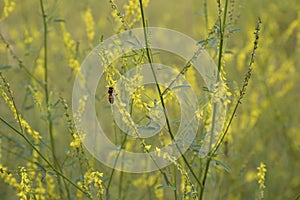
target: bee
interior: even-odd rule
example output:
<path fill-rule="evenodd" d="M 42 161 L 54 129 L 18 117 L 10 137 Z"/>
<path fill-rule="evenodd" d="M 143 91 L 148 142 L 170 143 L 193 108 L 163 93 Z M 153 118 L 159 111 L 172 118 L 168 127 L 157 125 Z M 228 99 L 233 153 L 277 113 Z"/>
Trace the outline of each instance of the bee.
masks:
<path fill-rule="evenodd" d="M 114 93 L 113 95 L 114 91 L 114 88 L 113 87 L 109 87 L 108 92 L 108 100 L 110 104 L 113 104 L 114 102 Z"/>

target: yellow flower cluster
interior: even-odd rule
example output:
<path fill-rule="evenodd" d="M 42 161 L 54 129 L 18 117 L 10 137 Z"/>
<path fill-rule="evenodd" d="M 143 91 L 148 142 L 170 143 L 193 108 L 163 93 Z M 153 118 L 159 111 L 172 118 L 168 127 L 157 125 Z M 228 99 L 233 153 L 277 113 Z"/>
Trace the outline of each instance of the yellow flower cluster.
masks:
<path fill-rule="evenodd" d="M 34 184 L 34 188 L 31 189 L 33 193 L 34 192 L 35 199 L 42 200 L 44 200 L 45 199 L 46 189 L 45 189 L 43 184 L 41 181 L 42 178 L 44 174 L 44 171 L 41 171 L 41 170 L 36 163 L 38 163 L 39 154 L 35 151 L 32 151 L 32 155 L 30 159 L 27 163 L 27 165 L 26 163 L 27 169 L 31 169 L 27 171 L 26 170 L 28 178 L 37 184 Z M 37 140 L 36 139 L 35 144 L 38 144 L 40 142 Z M 36 147 L 39 151 L 39 147 L 38 145 Z M 41 172 L 43 173 L 40 173 Z"/>
<path fill-rule="evenodd" d="M 71 39 L 71 35 L 70 34 L 67 30 L 64 23 L 61 23 L 61 29 L 63 33 L 63 39 L 69 61 L 69 67 L 73 70 L 74 76 L 75 74 L 76 76 L 80 69 L 80 64 L 78 60 L 76 58 L 76 43 L 75 41 Z"/>
<path fill-rule="evenodd" d="M 20 170 L 21 177 L 20 190 L 17 195 L 21 200 L 25 200 L 27 199 L 27 195 L 31 193 L 33 191 L 31 191 L 32 189 L 31 184 L 32 184 L 30 179 L 29 178 L 28 174 L 25 168 L 23 167 L 21 167 Z"/>
<path fill-rule="evenodd" d="M 81 139 L 79 135 L 75 133 L 71 136 L 73 136 L 73 140 L 71 141 L 70 146 L 73 148 L 79 148 L 81 144 Z"/>
<path fill-rule="evenodd" d="M 156 147 L 155 150 L 155 154 L 156 152 L 157 156 L 161 157 L 164 159 L 171 161 L 176 167 L 179 172 L 180 172 L 181 176 L 181 187 L 182 191 L 185 191 L 185 193 L 190 193 L 189 196 L 186 196 L 185 199 L 189 199 L 188 198 L 193 196 L 195 192 L 194 190 L 194 186 L 185 168 L 183 163 L 181 164 L 176 161 L 176 159 L 171 156 L 166 152 L 162 152 L 160 148 Z M 193 199 L 192 197 L 191 199 Z"/>
<path fill-rule="evenodd" d="M 262 162 L 261 162 L 259 167 L 257 167 L 258 172 L 257 173 L 257 180 L 259 185 L 260 191 L 260 199 L 263 199 L 264 195 L 264 190 L 266 186 L 265 185 L 265 181 L 266 171 L 267 173 L 266 165 Z"/>
<path fill-rule="evenodd" d="M 142 100 L 142 94 L 144 91 L 144 86 L 142 86 L 140 87 L 134 91 L 131 95 L 131 99 L 135 102 L 133 104 L 139 109 L 145 109 L 146 107 Z"/>
<path fill-rule="evenodd" d="M 14 9 L 16 4 L 13 0 L 4 0 L 4 3 L 3 14 L 0 20 L 1 21 L 8 17 L 11 12 L 13 12 Z"/>
<path fill-rule="evenodd" d="M 221 88 L 225 91 L 222 91 L 221 89 L 222 97 L 225 97 L 226 96 L 224 103 L 226 106 L 230 104 L 231 102 L 230 98 L 232 95 L 232 94 L 229 89 L 228 85 L 225 83 L 227 83 L 226 74 L 225 70 L 222 67 L 221 70 L 221 74 L 220 76 L 223 82 L 223 88 L 221 85 L 220 89 Z M 223 93 L 224 92 L 224 95 Z"/>
<path fill-rule="evenodd" d="M 37 179 L 36 183 L 37 185 L 35 187 L 35 191 L 34 189 L 35 194 L 35 198 L 38 200 L 46 200 L 45 196 L 47 191 L 48 192 L 51 193 L 51 191 L 47 190 L 46 189 L 44 186 L 43 182 L 41 181 L 43 177 L 43 174 L 39 173 L 38 173 L 35 179 L 36 181 Z M 47 183 L 48 185 L 48 180 Z"/>
<path fill-rule="evenodd" d="M 21 114 L 18 114 L 18 113 L 13 102 L 8 96 L 8 95 L 1 84 L 0 85 L 0 92 L 4 100 L 13 114 L 15 119 L 19 123 L 20 123 L 23 128 L 25 128 L 25 129 L 29 135 L 31 135 L 35 140 L 39 140 L 41 138 L 40 134 L 36 131 L 32 129 L 28 122 L 22 118 Z M 9 87 L 8 83 L 5 83 L 6 87 Z M 9 88 L 8 89 L 10 93 L 12 93 Z"/>
<path fill-rule="evenodd" d="M 141 76 L 141 65 L 137 65 L 136 67 L 136 71 L 135 75 L 125 81 L 125 87 L 129 94 L 131 94 L 131 99 L 133 99 L 134 103 L 135 106 L 139 109 L 144 109 L 145 107 L 142 100 L 142 93 L 144 93 L 144 86 L 141 86 L 143 81 L 143 76 Z M 134 88 L 138 88 L 134 91 L 133 90 Z M 138 87 L 139 86 L 141 87 Z"/>
<path fill-rule="evenodd" d="M 141 13 L 139 4 L 139 0 L 129 0 L 128 3 L 123 6 L 124 10 L 124 14 L 121 14 L 118 8 L 114 2 L 112 1 L 114 0 L 110 0 L 113 10 L 112 13 L 111 13 L 114 19 L 117 24 L 117 32 L 122 32 L 128 29 L 131 29 L 141 18 Z M 149 3 L 149 0 L 144 0 L 143 3 L 143 7 L 147 7 Z"/>
<path fill-rule="evenodd" d="M 45 71 L 44 64 L 44 59 L 40 56 L 36 61 L 36 66 L 34 70 L 34 74 L 36 78 L 40 79 L 38 80 L 43 80 L 44 78 Z"/>
<path fill-rule="evenodd" d="M 47 189 L 47 194 L 49 195 L 49 199 L 57 200 L 61 199 L 60 198 L 57 193 L 56 190 L 56 180 L 55 176 L 52 175 L 48 173 L 44 174 L 46 175 L 46 182 L 47 186 L 46 191 Z"/>
<path fill-rule="evenodd" d="M 79 100 L 79 107 L 77 111 L 75 112 L 73 116 L 75 121 L 79 124 L 81 120 L 81 116 L 85 109 L 86 103 L 88 97 L 87 96 L 83 96 L 83 98 Z M 73 148 L 79 148 L 81 144 L 81 140 L 84 139 L 84 135 L 85 136 L 82 132 L 81 128 L 79 127 L 77 128 L 78 132 L 77 133 L 73 132 L 72 133 L 73 140 L 71 141 L 70 146 Z"/>
<path fill-rule="evenodd" d="M 31 93 L 32 94 L 34 103 L 38 106 L 39 110 L 43 112 L 44 110 L 43 105 L 42 107 L 43 97 L 43 93 L 39 90 L 38 89 L 36 84 L 34 82 L 34 86 L 29 85 L 28 88 Z"/>
<path fill-rule="evenodd" d="M 152 175 L 146 174 L 142 174 L 139 178 L 132 181 L 132 185 L 141 189 L 149 187 L 150 188 L 152 187 L 156 189 L 154 191 L 156 199 L 161 200 L 163 200 L 164 194 L 164 190 L 162 189 L 157 189 L 157 187 L 161 186 L 160 182 L 158 180 L 161 175 L 160 172 L 157 172 Z"/>
<path fill-rule="evenodd" d="M 117 106 L 119 110 L 119 114 L 123 117 L 123 122 L 129 126 L 130 127 L 134 129 L 134 133 L 137 134 L 138 134 L 138 131 L 132 118 L 131 117 L 130 113 L 128 112 L 126 104 L 121 102 L 122 101 L 117 101 L 116 103 L 116 107 Z"/>
<path fill-rule="evenodd" d="M 187 184 L 187 181 L 184 175 L 182 175 L 181 178 L 181 190 L 183 193 L 183 197 L 184 195 L 183 199 L 186 200 L 188 200 L 193 199 L 193 198 L 189 196 L 189 194 L 192 190 L 191 186 Z"/>
<path fill-rule="evenodd" d="M 178 170 L 181 174 L 181 183 L 180 185 L 183 197 L 184 200 L 196 199 L 195 198 L 195 193 L 194 188 L 195 190 L 193 183 L 191 181 L 185 168 L 184 162 L 183 162 L 180 164 L 176 162 L 175 165 L 176 165 Z"/>
<path fill-rule="evenodd" d="M 86 30 L 89 42 L 90 40 L 91 42 L 94 38 L 95 33 L 94 30 L 95 23 L 93 18 L 92 13 L 90 8 L 88 8 L 84 14 L 83 17 L 86 27 Z"/>
<path fill-rule="evenodd" d="M 121 75 L 117 68 L 111 63 L 109 63 L 109 60 L 113 60 L 114 56 L 114 53 L 105 49 L 103 46 L 103 43 L 100 43 L 99 58 L 100 56 L 101 61 L 103 66 L 105 66 L 104 71 L 106 80 L 108 85 L 106 86 L 109 87 L 114 87 L 117 79 L 122 76 Z"/>
<path fill-rule="evenodd" d="M 77 185 L 83 189 L 90 194 L 91 188 L 92 187 L 96 189 L 97 190 L 97 194 L 96 194 L 98 198 L 103 196 L 103 190 L 102 181 L 103 173 L 96 171 L 89 171 L 87 172 L 86 172 L 82 181 L 77 182 Z M 82 197 L 82 192 L 80 191 L 78 191 L 77 195 L 77 199 L 81 199 Z"/>
<path fill-rule="evenodd" d="M 24 39 L 24 43 L 28 45 L 32 43 L 33 39 L 33 38 L 29 33 L 28 29 L 25 27 L 24 28 L 24 32 L 25 38 Z"/>
<path fill-rule="evenodd" d="M 8 168 L 1 165 L 1 164 L 0 162 L 0 167 L 1 171 L 0 174 L 0 178 L 7 184 L 14 188 L 18 191 L 20 191 L 20 185 L 17 180 L 12 174 L 12 173 L 9 172 Z"/>
<path fill-rule="evenodd" d="M 144 147 L 146 151 L 149 151 L 151 149 L 151 145 L 145 145 L 145 147 Z"/>
<path fill-rule="evenodd" d="M 161 185 L 158 183 L 157 182 L 154 186 L 155 189 L 154 192 L 156 199 L 160 200 L 164 200 L 164 190 L 163 189 L 159 189 L 157 188 Z"/>
<path fill-rule="evenodd" d="M 125 20 L 127 21 L 130 28 L 132 28 L 136 22 L 138 22 L 141 18 L 141 13 L 139 4 L 139 0 L 130 0 L 127 5 L 124 5 L 125 16 Z M 143 6 L 146 7 L 148 6 L 149 2 L 149 0 L 144 0 L 143 2 Z"/>
<path fill-rule="evenodd" d="M 6 167 L 1 164 L 1 159 L 2 155 L 0 151 L 0 179 L 2 179 L 5 183 L 9 185 L 17 191 L 17 196 L 21 199 L 27 199 L 28 195 L 32 200 L 34 194 L 34 199 L 40 200 L 44 200 L 45 193 L 46 191 L 41 181 L 41 176 L 40 172 L 36 177 L 36 170 L 37 166 L 32 163 L 37 160 L 38 155 L 35 153 L 33 156 L 33 160 L 27 163 L 28 166 L 33 169 L 29 173 L 24 167 L 20 167 L 18 171 L 21 176 L 21 181 L 19 184 L 16 178 L 14 177 L 12 172 Z M 36 178 L 38 184 L 36 188 L 32 188 L 32 182 L 30 177 L 32 177 Z M 0 141 L 0 146 L 1 144 L 1 139 Z"/>
<path fill-rule="evenodd" d="M 29 126 L 28 122 L 23 119 L 22 118 L 20 114 L 19 117 L 19 118 L 21 122 L 22 127 L 24 127 L 29 135 L 30 135 L 36 140 L 38 140 L 42 138 L 40 134 L 38 134 L 40 133 L 32 129 L 30 125 Z"/>
<path fill-rule="evenodd" d="M 116 78 L 115 76 L 116 74 L 119 75 L 119 71 L 117 70 L 113 64 L 110 65 L 104 69 L 105 74 L 106 76 L 106 80 L 109 88 L 110 87 L 114 87 L 116 83 Z"/>

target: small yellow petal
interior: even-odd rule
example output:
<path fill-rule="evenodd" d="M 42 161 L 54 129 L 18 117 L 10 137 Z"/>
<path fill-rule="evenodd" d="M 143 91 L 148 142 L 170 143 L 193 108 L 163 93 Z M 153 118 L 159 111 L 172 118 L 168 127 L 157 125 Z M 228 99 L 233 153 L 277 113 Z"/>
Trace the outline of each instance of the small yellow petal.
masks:
<path fill-rule="evenodd" d="M 145 148 L 148 152 L 151 148 L 151 145 L 146 145 Z"/>

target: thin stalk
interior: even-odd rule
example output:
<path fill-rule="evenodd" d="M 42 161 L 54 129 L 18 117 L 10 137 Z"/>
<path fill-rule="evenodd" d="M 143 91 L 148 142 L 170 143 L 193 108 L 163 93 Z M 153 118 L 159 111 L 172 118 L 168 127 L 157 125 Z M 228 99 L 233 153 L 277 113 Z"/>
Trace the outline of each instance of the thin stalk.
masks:
<path fill-rule="evenodd" d="M 127 139 L 127 134 L 126 134 L 122 142 L 121 147 L 119 151 L 115 160 L 113 168 L 109 178 L 109 181 L 107 185 L 106 193 L 108 196 L 109 192 L 109 191 L 112 179 L 115 171 L 115 167 L 117 163 L 117 161 L 120 155 L 121 151 L 125 144 Z"/>
<path fill-rule="evenodd" d="M 177 200 L 178 199 L 177 194 L 177 175 L 176 171 L 177 173 L 177 169 L 175 165 L 173 166 L 174 180 L 174 186 L 176 189 L 174 191 L 174 199 Z"/>
<path fill-rule="evenodd" d="M 219 15 L 218 17 L 219 21 L 220 35 L 220 39 L 218 57 L 218 70 L 216 83 L 218 83 L 220 80 L 221 69 L 223 56 L 224 40 L 225 31 L 227 12 L 228 4 L 228 0 L 225 0 L 225 4 L 224 8 L 223 19 L 221 17 L 221 4 L 220 0 L 216 1 L 218 2 Z M 212 148 L 214 135 L 215 123 L 217 116 L 216 117 L 217 107 L 217 103 L 214 103 L 213 106 L 212 121 L 212 125 L 210 138 L 210 142 L 209 149 Z M 210 162 L 212 158 L 213 157 L 209 156 L 206 163 L 204 171 L 204 175 L 202 181 L 203 188 L 202 188 L 199 196 L 199 200 L 203 198 L 204 190 L 206 182 L 208 172 L 210 164 Z M 211 149 L 210 150 L 211 153 Z"/>
<path fill-rule="evenodd" d="M 168 128 L 168 132 L 172 140 L 174 141 L 174 136 L 172 132 L 171 127 L 167 114 L 166 109 L 163 98 L 163 94 L 158 83 L 157 77 L 155 72 L 154 70 L 152 58 L 150 51 L 150 47 L 149 47 L 146 29 L 146 21 L 145 19 L 143 5 L 142 0 L 139 0 L 141 13 L 142 17 L 142 20 L 144 35 L 146 46 L 146 53 L 148 60 L 150 64 L 151 69 L 155 82 L 160 98 L 162 105 L 166 122 Z M 175 141 L 175 144 L 183 159 L 185 163 L 188 167 L 193 176 L 199 185 L 201 187 L 203 186 L 194 172 L 192 168 L 183 154 L 178 146 L 178 145 Z"/>
<path fill-rule="evenodd" d="M 44 31 L 43 36 L 44 56 L 44 86 L 45 98 L 47 110 L 47 114 L 48 128 L 50 139 L 52 154 L 54 161 L 55 159 L 55 148 L 53 136 L 53 126 L 51 116 L 51 112 L 49 103 L 49 99 L 48 80 L 48 39 L 47 35 L 48 29 L 47 22 L 46 20 L 47 16 L 45 13 L 44 7 L 43 0 L 40 0 L 40 4 L 42 15 L 43 23 L 43 27 Z"/>
<path fill-rule="evenodd" d="M 220 74 L 222 61 L 223 55 L 223 51 L 224 39 L 226 23 L 227 14 L 228 6 L 228 0 L 225 0 L 225 4 L 223 16 L 223 20 L 222 21 L 220 14 L 219 16 L 220 32 L 220 45 L 219 49 L 218 64 L 218 73 L 219 71 L 218 75 Z"/>
<path fill-rule="evenodd" d="M 249 65 L 248 70 L 245 76 L 243 84 L 240 90 L 240 94 L 238 99 L 235 105 L 233 112 L 225 129 L 223 133 L 220 137 L 212 151 L 209 153 L 208 158 L 205 169 L 203 181 L 204 183 L 203 185 L 205 185 L 205 180 L 206 180 L 210 163 L 212 159 L 215 155 L 220 146 L 224 140 L 225 136 L 226 136 L 231 125 L 238 108 L 246 92 L 247 87 L 252 74 L 252 65 L 254 64 L 255 58 L 255 53 L 258 46 L 260 27 L 261 23 L 262 23 L 260 18 L 258 18 L 255 33 L 255 38 L 252 52 Z M 201 190 L 200 196 L 200 200 L 202 199 L 204 190 Z"/>
<path fill-rule="evenodd" d="M 125 144 L 127 140 L 127 134 L 126 132 L 123 140 L 121 144 L 121 147 L 119 151 L 115 160 L 113 168 L 109 178 L 109 181 L 107 185 L 106 192 L 107 196 L 109 193 L 109 191 L 112 179 L 115 171 L 115 167 L 117 163 L 119 157 L 122 150 L 125 146 Z M 132 107 L 133 103 L 133 98 L 131 101 L 130 111 L 130 115 L 132 114 L 133 106 Z M 122 182 L 120 182 L 119 184 L 120 186 Z M 121 172 L 122 174 L 122 171 Z"/>
<path fill-rule="evenodd" d="M 18 64 L 20 68 L 24 70 L 27 75 L 36 81 L 39 85 L 43 86 L 42 82 L 35 77 L 26 67 L 23 63 L 23 62 L 17 55 L 13 50 L 10 45 L 4 37 L 0 31 L 0 38 L 4 44 L 5 44 L 7 49 L 12 57 Z"/>
<path fill-rule="evenodd" d="M 37 152 L 42 159 L 43 160 L 45 161 L 48 166 L 49 167 L 61 177 L 64 179 L 77 189 L 81 191 L 81 192 L 85 194 L 90 198 L 87 192 L 86 192 L 81 188 L 78 186 L 62 173 L 53 166 L 47 159 L 35 146 L 24 134 L 11 125 L 4 119 L 0 116 L 0 120 L 10 128 L 24 139 L 31 147 L 32 148 Z"/>
<path fill-rule="evenodd" d="M 205 20 L 206 30 L 209 31 L 208 26 L 209 28 L 208 21 L 208 17 L 207 4 L 207 0 L 204 0 L 203 5 L 204 6 L 203 10 L 205 18 Z"/>
<path fill-rule="evenodd" d="M 123 199 L 121 198 L 122 196 L 122 192 L 123 178 L 124 174 L 122 170 L 120 173 L 119 185 L 117 186 L 119 186 L 118 191 L 118 199 Z"/>
<path fill-rule="evenodd" d="M 47 16 L 45 12 L 43 1 L 44 0 L 40 0 L 40 7 L 42 15 L 43 23 L 43 27 L 44 31 L 43 36 L 44 56 L 44 88 L 46 105 L 47 111 L 47 115 L 48 129 L 50 140 L 52 156 L 53 158 L 55 168 L 56 166 L 62 173 L 62 170 L 56 157 L 55 145 L 54 141 L 53 130 L 53 123 L 52 119 L 50 103 L 49 102 L 48 73 L 48 31 Z M 58 178 L 58 186 L 61 196 L 63 192 L 62 186 L 60 178 Z M 70 193 L 68 188 L 65 182 L 64 181 L 64 185 L 67 193 L 68 199 L 70 199 Z"/>

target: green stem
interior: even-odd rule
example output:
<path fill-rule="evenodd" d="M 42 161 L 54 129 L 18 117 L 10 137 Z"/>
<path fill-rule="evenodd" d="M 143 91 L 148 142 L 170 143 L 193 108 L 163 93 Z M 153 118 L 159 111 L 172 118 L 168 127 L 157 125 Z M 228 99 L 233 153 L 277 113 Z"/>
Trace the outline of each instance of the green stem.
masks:
<path fill-rule="evenodd" d="M 115 167 L 117 163 L 117 161 L 124 146 L 126 142 L 127 138 L 127 133 L 124 134 L 126 134 L 122 142 L 121 147 L 119 151 L 115 160 L 113 168 L 111 174 L 109 178 L 109 181 L 107 185 L 106 193 L 108 196 L 109 192 L 109 191 L 112 179 L 115 171 Z"/>
<path fill-rule="evenodd" d="M 125 144 L 127 140 L 127 134 L 126 132 L 123 140 L 121 144 L 121 147 L 119 151 L 115 160 L 113 168 L 111 174 L 109 178 L 109 181 L 107 185 L 106 194 L 109 195 L 109 191 L 112 179 L 115 171 L 115 167 L 117 163 L 119 157 L 122 150 L 125 146 Z M 133 106 L 132 107 L 133 103 L 133 100 L 131 100 L 130 109 L 130 115 L 132 114 Z M 118 183 L 121 185 L 122 182 Z M 122 171 L 121 172 L 122 174 Z M 119 194 L 120 196 L 120 193 Z"/>
<path fill-rule="evenodd" d="M 51 118 L 51 112 L 49 102 L 48 80 L 48 50 L 47 45 L 48 47 L 47 34 L 48 30 L 46 18 L 47 18 L 47 14 L 46 16 L 43 3 L 43 0 L 40 0 L 40 4 L 42 15 L 44 32 L 43 35 L 44 56 L 44 87 L 45 97 L 47 112 L 48 129 L 50 138 L 52 154 L 54 161 L 55 159 L 55 149 L 53 135 L 53 126 Z"/>
<path fill-rule="evenodd" d="M 121 198 L 122 196 L 122 192 L 123 178 L 124 174 L 122 170 L 120 173 L 119 185 L 118 192 L 118 198 L 121 199 L 123 198 Z"/>
<path fill-rule="evenodd" d="M 139 0 L 141 13 L 142 17 L 142 20 L 144 35 L 146 47 L 146 53 L 148 60 L 150 64 L 151 69 L 156 85 L 160 98 L 162 105 L 166 122 L 168 128 L 168 132 L 172 140 L 173 142 L 174 140 L 174 136 L 172 132 L 171 127 L 168 116 L 167 115 L 165 104 L 163 98 L 163 94 L 158 83 L 158 82 L 155 71 L 154 70 L 153 63 L 148 42 L 146 29 L 146 25 L 142 0 Z M 199 185 L 201 187 L 203 186 L 194 172 L 192 168 L 183 154 L 178 146 L 178 145 L 175 141 L 175 144 L 185 163 L 188 167 L 193 176 Z"/>
<path fill-rule="evenodd" d="M 219 14 L 218 18 L 219 18 L 220 38 L 218 57 L 218 70 L 216 83 L 218 83 L 220 80 L 221 69 L 222 65 L 223 53 L 224 43 L 224 39 L 226 23 L 227 12 L 228 4 L 228 0 L 225 0 L 225 4 L 223 16 L 223 20 L 222 21 L 221 14 L 221 4 L 220 0 L 218 2 L 219 12 Z M 210 139 L 210 144 L 209 146 L 210 150 L 208 151 L 212 152 L 211 147 L 212 149 L 214 135 L 215 123 L 217 116 L 217 103 L 214 103 L 213 106 L 212 121 L 212 125 Z M 204 190 L 206 182 L 207 176 L 209 170 L 210 164 L 212 157 L 213 154 L 209 154 L 205 167 L 204 171 L 204 175 L 202 181 L 203 188 L 202 189 L 200 193 L 199 199 L 201 199 L 203 198 Z"/>
<path fill-rule="evenodd" d="M 205 20 L 206 30 L 209 31 L 208 26 L 209 28 L 208 21 L 208 17 L 207 4 L 207 0 L 204 0 L 203 5 L 204 6 L 203 10 L 205 18 Z"/>
<path fill-rule="evenodd" d="M 177 200 L 178 199 L 177 194 L 177 172 L 176 174 L 177 169 L 175 165 L 173 166 L 174 180 L 174 186 L 176 189 L 174 191 L 174 199 Z"/>
<path fill-rule="evenodd" d="M 52 155 L 54 163 L 54 166 L 58 168 L 62 174 L 62 170 L 56 157 L 55 145 L 54 141 L 53 130 L 53 123 L 51 113 L 51 109 L 49 101 L 48 74 L 48 33 L 47 16 L 45 12 L 43 1 L 44 0 L 40 0 L 40 7 L 42 15 L 43 23 L 43 27 L 44 31 L 43 36 L 44 56 L 44 86 L 46 105 L 47 111 L 47 115 L 48 129 L 50 140 Z M 61 186 L 61 181 L 59 177 L 58 182 L 58 187 L 61 195 L 63 194 L 63 190 Z M 70 198 L 70 193 L 66 183 L 64 184 L 67 194 L 69 200 Z"/>

